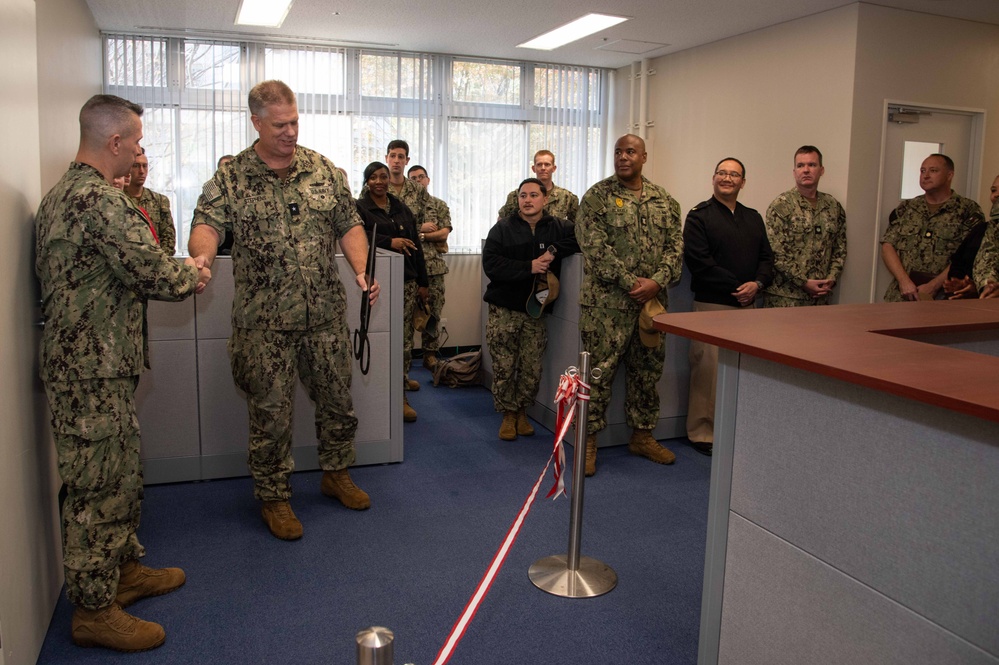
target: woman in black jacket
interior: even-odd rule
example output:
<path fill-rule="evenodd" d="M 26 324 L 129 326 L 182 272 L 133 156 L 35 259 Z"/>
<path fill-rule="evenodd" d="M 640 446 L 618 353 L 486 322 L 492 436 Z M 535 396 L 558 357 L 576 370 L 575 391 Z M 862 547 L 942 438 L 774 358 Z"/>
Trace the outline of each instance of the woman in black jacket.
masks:
<path fill-rule="evenodd" d="M 579 251 L 572 223 L 545 214 L 543 209 L 547 200 L 545 187 L 539 179 L 531 178 L 523 181 L 518 189 L 518 212 L 497 222 L 489 231 L 482 255 L 483 268 L 490 281 L 483 298 L 488 304 L 486 338 L 492 362 L 494 407 L 504 415 L 499 432 L 499 439 L 515 440 L 518 435 L 528 436 L 535 433 L 524 411 L 534 402 L 540 381 L 543 355 L 548 340 L 544 312 L 550 312 L 554 305 L 550 302 L 534 303 L 530 314 L 527 305 L 535 295 L 535 281 L 539 275 L 553 274 L 558 278 L 562 258 Z M 554 254 L 547 250 L 554 247 Z"/>
<path fill-rule="evenodd" d="M 401 253 L 405 256 L 404 267 L 404 382 L 412 391 L 419 388 L 418 382 L 409 380 L 408 374 L 411 363 L 413 336 L 413 317 L 418 301 L 421 305 L 426 302 L 429 282 L 418 232 L 413 214 L 401 200 L 388 193 L 389 177 L 388 167 L 380 162 L 371 162 L 364 171 L 364 179 L 367 189 L 356 205 L 369 237 L 374 229 L 375 244 L 379 247 Z M 404 392 L 403 416 L 406 423 L 417 420 L 417 412 L 410 406 Z"/>

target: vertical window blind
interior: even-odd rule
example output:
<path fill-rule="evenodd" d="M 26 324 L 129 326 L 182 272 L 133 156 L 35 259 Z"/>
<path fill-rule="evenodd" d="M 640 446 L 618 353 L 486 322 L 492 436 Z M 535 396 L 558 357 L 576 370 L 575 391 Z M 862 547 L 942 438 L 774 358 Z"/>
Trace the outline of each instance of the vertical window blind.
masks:
<path fill-rule="evenodd" d="M 477 253 L 509 191 L 530 175 L 530 161 L 536 150 L 547 149 L 556 155 L 555 183 L 580 195 L 602 175 L 608 72 L 597 68 L 468 58 L 422 53 L 389 52 L 308 45 L 243 42 L 105 33 L 104 90 L 143 105 L 144 141 L 150 164 L 147 186 L 171 198 L 178 234 L 178 252 L 185 253 L 191 218 L 204 182 L 213 174 L 219 157 L 246 149 L 255 138 L 246 103 L 247 91 L 260 80 L 281 79 L 296 92 L 300 114 L 299 143 L 325 155 L 348 172 L 353 192 L 360 192 L 363 168 L 372 161 L 384 161 L 388 142 L 399 137 L 410 143 L 410 165 L 422 164 L 431 176 L 430 193 L 449 203 L 454 228 L 449 240 L 450 252 Z"/>

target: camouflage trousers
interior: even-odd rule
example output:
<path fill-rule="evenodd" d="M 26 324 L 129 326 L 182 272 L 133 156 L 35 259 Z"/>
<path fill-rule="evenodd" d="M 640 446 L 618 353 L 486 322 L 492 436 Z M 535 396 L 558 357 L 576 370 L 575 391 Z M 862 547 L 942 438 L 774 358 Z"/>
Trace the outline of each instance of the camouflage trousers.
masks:
<path fill-rule="evenodd" d="M 445 301 L 444 273 L 440 275 L 430 275 L 428 293 L 430 304 L 430 313 L 440 322 Z M 424 352 L 437 352 L 440 347 L 440 334 L 438 329 L 438 334 L 432 335 L 425 332 L 421 334 L 422 348 Z"/>
<path fill-rule="evenodd" d="M 246 394 L 249 416 L 248 466 L 254 481 L 254 496 L 261 501 L 288 500 L 291 495 L 290 477 L 294 467 L 292 455 L 293 408 L 298 376 L 315 406 L 315 421 L 319 463 L 322 470 L 341 470 L 355 461 L 354 439 L 357 426 L 350 392 L 352 373 L 351 344 L 345 321 L 324 329 L 309 331 L 287 331 L 234 328 L 228 346 L 234 383 Z"/>
<path fill-rule="evenodd" d="M 587 433 L 597 433 L 606 427 L 606 410 L 611 398 L 611 388 L 618 365 L 624 360 L 626 375 L 625 411 L 627 425 L 637 429 L 654 429 L 659 419 L 660 406 L 657 384 L 663 373 L 665 357 L 665 344 L 662 340 L 656 349 L 642 345 L 638 331 L 638 312 L 587 306 L 581 306 L 579 326 L 583 347 L 591 356 L 591 370 L 600 369 L 600 379 L 591 380 Z"/>
<path fill-rule="evenodd" d="M 412 359 L 412 354 L 415 330 L 414 327 L 414 317 L 417 300 L 418 285 L 415 280 L 409 280 L 404 283 L 403 339 L 404 380 L 408 380 L 409 371 L 411 367 Z"/>
<path fill-rule="evenodd" d="M 540 384 L 544 353 L 547 343 L 547 332 L 545 319 L 536 319 L 525 313 L 489 304 L 486 332 L 486 339 L 492 363 L 493 377 L 492 389 L 495 409 L 499 412 L 509 412 L 527 408 L 533 404 Z"/>
<path fill-rule="evenodd" d="M 58 470 L 67 492 L 62 508 L 63 560 L 68 598 L 73 605 L 88 609 L 98 609 L 110 605 L 116 596 L 120 564 L 144 556 L 145 551 L 135 535 L 139 525 L 143 490 L 141 465 L 139 457 L 140 438 L 133 397 L 138 377 L 47 382 L 46 391 L 52 416 L 52 427 L 58 460 Z"/>
<path fill-rule="evenodd" d="M 762 307 L 767 308 L 795 307 L 804 306 L 824 305 L 828 304 L 828 295 L 818 299 L 809 297 L 805 298 L 794 298 L 786 296 L 766 293 L 762 303 Z"/>

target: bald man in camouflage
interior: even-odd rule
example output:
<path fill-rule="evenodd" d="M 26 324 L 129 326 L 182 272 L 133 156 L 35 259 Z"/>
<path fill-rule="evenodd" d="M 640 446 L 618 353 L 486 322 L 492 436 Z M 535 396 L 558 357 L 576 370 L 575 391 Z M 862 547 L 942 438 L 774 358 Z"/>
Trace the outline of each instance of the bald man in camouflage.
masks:
<path fill-rule="evenodd" d="M 638 328 L 639 313 L 646 302 L 656 298 L 664 308 L 668 305 L 666 286 L 680 280 L 683 252 L 679 204 L 665 190 L 641 175 L 647 156 L 644 140 L 635 135 L 625 135 L 617 140 L 614 150 L 615 175 L 593 185 L 584 195 L 576 222 L 576 236 L 584 258 L 585 271 L 580 293 L 580 333 L 584 348 L 592 357 L 591 368 L 599 369 L 600 378 L 592 380 L 587 428 L 586 475 L 591 476 L 596 471 L 597 434 L 606 427 L 605 412 L 610 399 L 610 385 L 619 364 L 624 361 L 626 369 L 625 410 L 628 424 L 633 430 L 628 446 L 629 452 L 662 464 L 675 462 L 675 454 L 657 442 L 651 434 L 659 419 L 659 397 L 656 385 L 663 372 L 666 345 L 660 338 L 658 346 L 651 348 L 642 344 Z"/>
<path fill-rule="evenodd" d="M 80 111 L 81 138 L 78 152 L 65 175 L 42 200 L 36 221 L 36 270 L 41 286 L 45 324 L 41 341 L 40 372 L 49 402 L 59 471 L 67 492 L 63 505 L 63 556 L 67 596 L 75 607 L 71 627 L 72 641 L 83 647 L 101 646 L 121 651 L 142 651 L 162 645 L 166 635 L 161 625 L 135 618 L 121 609 L 141 599 L 174 591 L 186 582 L 180 568 L 150 569 L 138 563 L 145 552 L 136 535 L 141 510 L 142 476 L 139 454 L 140 439 L 133 394 L 144 365 L 143 334 L 143 306 L 146 299 L 180 301 L 203 289 L 211 275 L 204 265 L 191 258 L 179 261 L 166 254 L 155 240 L 145 216 L 128 196 L 110 184 L 113 179 L 127 175 L 140 149 L 142 108 L 116 96 L 96 95 Z"/>

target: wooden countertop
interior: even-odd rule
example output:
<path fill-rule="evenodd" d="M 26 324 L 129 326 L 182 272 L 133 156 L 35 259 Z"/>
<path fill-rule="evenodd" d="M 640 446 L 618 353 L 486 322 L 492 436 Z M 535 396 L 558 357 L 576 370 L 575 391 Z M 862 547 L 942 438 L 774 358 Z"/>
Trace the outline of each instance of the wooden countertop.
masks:
<path fill-rule="evenodd" d="M 656 329 L 702 341 L 750 355 L 986 419 L 999 422 L 999 357 L 931 344 L 905 337 L 927 334 L 999 330 L 999 299 L 982 301 L 976 300 L 918 302 L 665 314 L 655 317 Z"/>

